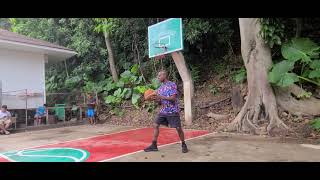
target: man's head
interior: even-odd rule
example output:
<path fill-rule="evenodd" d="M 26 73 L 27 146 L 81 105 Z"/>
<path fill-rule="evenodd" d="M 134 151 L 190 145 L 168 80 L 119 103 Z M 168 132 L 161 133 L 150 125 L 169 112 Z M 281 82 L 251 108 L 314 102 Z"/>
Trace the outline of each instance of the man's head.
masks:
<path fill-rule="evenodd" d="M 6 112 L 7 110 L 7 105 L 3 105 L 1 108 L 2 113 L 3 112 Z"/>
<path fill-rule="evenodd" d="M 42 105 L 45 107 L 48 107 L 47 104 Z"/>
<path fill-rule="evenodd" d="M 161 70 L 158 74 L 158 80 L 161 82 L 165 82 L 167 79 L 167 72 L 165 70 Z"/>

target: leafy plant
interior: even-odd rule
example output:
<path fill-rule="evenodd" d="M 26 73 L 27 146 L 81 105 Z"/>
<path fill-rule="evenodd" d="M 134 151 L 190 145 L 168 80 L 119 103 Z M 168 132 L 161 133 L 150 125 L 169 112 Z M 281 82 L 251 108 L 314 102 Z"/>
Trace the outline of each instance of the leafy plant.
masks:
<path fill-rule="evenodd" d="M 309 98 L 313 95 L 311 94 L 313 93 L 304 91 L 296 96 L 300 99 L 307 98 Z"/>
<path fill-rule="evenodd" d="M 320 132 L 320 118 L 317 118 L 313 120 L 310 122 L 312 128 L 317 131 Z"/>
<path fill-rule="evenodd" d="M 241 83 L 245 81 L 247 76 L 246 73 L 246 72 L 245 68 L 241 68 L 240 70 L 236 71 L 233 78 L 236 83 Z"/>
<path fill-rule="evenodd" d="M 217 87 L 213 85 L 209 85 L 209 92 L 210 92 L 214 95 L 218 93 L 218 88 Z"/>
<path fill-rule="evenodd" d="M 155 102 L 147 102 L 143 105 L 143 109 L 144 107 L 147 111 L 148 112 L 153 112 L 156 108 L 157 106 Z"/>
<path fill-rule="evenodd" d="M 199 81 L 200 79 L 200 67 L 198 66 L 191 65 L 191 74 L 192 78 L 195 83 Z"/>
<path fill-rule="evenodd" d="M 115 114 L 114 115 L 122 117 L 123 116 L 125 112 L 119 108 L 114 108 L 112 109 L 111 110 L 111 114 Z"/>
<path fill-rule="evenodd" d="M 319 46 L 308 38 L 295 38 L 287 42 L 282 45 L 281 50 L 282 55 L 285 59 L 278 63 L 274 64 L 271 70 L 268 75 L 269 82 L 281 87 L 286 87 L 291 85 L 300 80 L 300 79 L 306 81 L 315 85 L 320 86 L 320 65 L 319 54 L 320 46 Z M 299 71 L 294 71 L 296 67 L 299 67 Z"/>
<path fill-rule="evenodd" d="M 281 20 L 278 18 L 261 18 L 259 19 L 261 26 L 260 35 L 264 40 L 266 44 L 268 44 L 271 48 L 275 45 L 273 44 L 280 45 L 281 45 L 283 37 L 284 37 L 284 29 L 285 27 Z"/>
<path fill-rule="evenodd" d="M 160 85 L 160 83 L 156 80 L 158 79 L 152 79 L 151 83 L 147 85 L 143 85 L 142 82 L 142 76 L 138 76 L 139 71 L 139 66 L 137 65 L 133 65 L 130 70 L 131 71 L 127 70 L 120 74 L 120 78 L 118 82 L 116 83 L 112 82 L 112 78 L 108 78 L 102 85 L 104 85 L 102 88 L 105 93 L 107 94 L 104 99 L 106 104 L 116 107 L 120 105 L 125 101 L 130 99 L 132 104 L 137 108 L 138 108 L 142 95 L 146 90 L 150 88 L 153 89 L 157 89 Z"/>

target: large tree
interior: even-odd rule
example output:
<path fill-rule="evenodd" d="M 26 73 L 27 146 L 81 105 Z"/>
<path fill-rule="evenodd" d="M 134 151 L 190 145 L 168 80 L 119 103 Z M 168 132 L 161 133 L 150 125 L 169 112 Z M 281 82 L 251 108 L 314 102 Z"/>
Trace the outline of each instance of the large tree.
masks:
<path fill-rule="evenodd" d="M 108 59 L 110 67 L 111 74 L 114 82 L 117 82 L 119 78 L 118 75 L 116 67 L 114 54 L 112 45 L 110 35 L 113 29 L 114 24 L 113 19 L 114 18 L 98 18 L 100 19 L 96 19 L 96 21 L 98 24 L 98 26 L 94 29 L 99 32 L 103 32 L 107 49 L 108 53 Z"/>
<path fill-rule="evenodd" d="M 248 93 L 246 101 L 241 110 L 233 121 L 228 127 L 227 130 L 232 131 L 236 131 L 249 132 L 255 134 L 266 132 L 270 135 L 275 135 L 276 132 L 287 132 L 289 129 L 287 125 L 278 117 L 278 105 L 291 113 L 296 114 L 315 115 L 320 113 L 320 109 L 319 102 L 313 98 L 298 101 L 290 94 L 296 92 L 304 90 L 295 85 L 291 85 L 289 88 L 272 87 L 268 80 L 268 73 L 272 65 L 271 49 L 265 42 L 260 34 L 261 26 L 259 19 L 253 18 L 240 18 L 239 22 L 241 41 L 241 52 L 247 73 Z M 267 124 L 267 127 L 260 127 L 261 124 Z"/>

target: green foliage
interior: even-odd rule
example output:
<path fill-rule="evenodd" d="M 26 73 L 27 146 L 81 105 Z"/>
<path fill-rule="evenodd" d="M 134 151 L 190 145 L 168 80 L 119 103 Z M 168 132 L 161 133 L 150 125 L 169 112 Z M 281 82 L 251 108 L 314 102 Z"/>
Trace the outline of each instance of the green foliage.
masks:
<path fill-rule="evenodd" d="M 112 33 L 114 30 L 116 26 L 115 24 L 116 18 L 96 18 L 94 19 L 97 24 L 95 28 L 94 27 L 94 31 L 99 32 L 103 32 Z"/>
<path fill-rule="evenodd" d="M 199 66 L 191 65 L 191 74 L 192 78 L 195 83 L 199 82 L 200 78 L 200 67 Z"/>
<path fill-rule="evenodd" d="M 202 35 L 208 33 L 211 29 L 211 25 L 209 22 L 204 20 L 200 18 L 194 18 L 187 21 L 185 28 L 186 40 L 190 42 L 192 44 L 200 40 Z"/>
<path fill-rule="evenodd" d="M 312 62 L 311 58 L 318 58 L 319 56 L 319 52 L 320 46 L 319 46 L 308 38 L 295 38 L 290 41 L 284 44 L 283 45 L 281 49 L 282 54 L 284 58 L 290 61 L 294 61 L 295 62 L 299 60 L 303 63 L 308 63 Z"/>
<path fill-rule="evenodd" d="M 209 85 L 209 92 L 213 94 L 214 95 L 215 95 L 219 92 L 217 87 L 213 85 Z"/>
<path fill-rule="evenodd" d="M 317 131 L 320 132 L 320 118 L 317 118 L 313 120 L 310 122 L 312 128 Z"/>
<path fill-rule="evenodd" d="M 284 29 L 285 27 L 282 21 L 278 18 L 260 18 L 259 20 L 261 27 L 260 34 L 263 39 L 264 39 L 265 43 L 269 45 L 272 48 L 275 44 L 277 45 L 281 45 L 282 41 L 282 40 L 284 37 Z"/>
<path fill-rule="evenodd" d="M 121 117 L 123 116 L 125 112 L 123 112 L 125 111 L 119 108 L 114 108 L 112 109 L 111 110 L 111 114 Z"/>
<path fill-rule="evenodd" d="M 272 70 L 268 75 L 269 82 L 276 84 L 278 86 L 282 87 L 286 87 L 291 85 L 299 80 L 296 74 L 294 73 L 289 73 L 289 71 L 293 70 L 294 66 L 294 62 L 288 61 L 281 61 L 273 66 Z"/>
<path fill-rule="evenodd" d="M 240 70 L 236 71 L 233 77 L 234 81 L 237 83 L 242 83 L 246 80 L 246 76 L 247 77 L 245 68 L 241 68 Z"/>
<path fill-rule="evenodd" d="M 152 102 L 148 101 L 150 102 L 146 102 L 142 107 L 148 111 L 146 112 L 152 112 L 156 109 L 157 105 L 155 102 L 151 101 Z"/>
<path fill-rule="evenodd" d="M 312 94 L 313 93 L 309 92 L 303 91 L 303 92 L 297 95 L 297 98 L 301 99 L 306 98 L 310 98 Z"/>
<path fill-rule="evenodd" d="M 295 38 L 283 44 L 281 49 L 282 55 L 285 59 L 278 63 L 274 64 L 271 70 L 268 75 L 269 82 L 281 87 L 286 87 L 291 85 L 297 82 L 301 79 L 314 84 L 320 87 L 320 61 L 318 60 L 320 47 L 309 39 L 307 38 Z M 296 66 L 299 68 L 299 71 L 294 71 Z M 306 97 L 309 95 L 304 95 L 302 96 Z"/>

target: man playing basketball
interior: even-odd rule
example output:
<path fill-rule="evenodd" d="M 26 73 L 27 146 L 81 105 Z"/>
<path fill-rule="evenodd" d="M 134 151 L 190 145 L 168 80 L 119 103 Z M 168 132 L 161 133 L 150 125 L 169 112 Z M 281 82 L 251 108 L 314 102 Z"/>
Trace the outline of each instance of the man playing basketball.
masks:
<path fill-rule="evenodd" d="M 184 133 L 181 126 L 180 113 L 179 115 L 180 111 L 178 100 L 178 95 L 177 86 L 175 83 L 168 80 L 166 71 L 161 70 L 158 74 L 158 78 L 161 83 L 162 83 L 160 87 L 157 91 L 157 96 L 156 94 L 155 100 L 161 103 L 161 109 L 155 121 L 154 126 L 154 134 L 152 144 L 148 147 L 144 149 L 145 152 L 156 151 L 158 151 L 157 145 L 157 141 L 159 133 L 159 128 L 160 124 L 168 126 L 169 124 L 171 128 L 176 128 L 177 131 L 179 136 L 182 143 L 182 153 L 187 153 L 188 149 L 186 144 L 184 140 Z"/>

